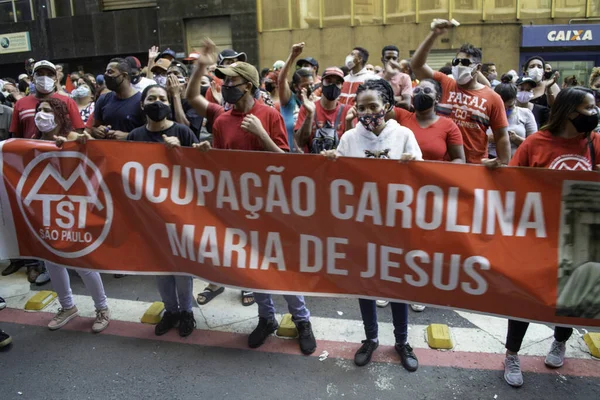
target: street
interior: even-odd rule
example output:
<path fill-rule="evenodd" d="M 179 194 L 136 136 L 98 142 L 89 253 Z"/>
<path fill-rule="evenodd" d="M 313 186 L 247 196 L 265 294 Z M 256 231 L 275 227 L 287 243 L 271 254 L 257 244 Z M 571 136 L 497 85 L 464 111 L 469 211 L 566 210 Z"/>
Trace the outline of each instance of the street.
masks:
<path fill-rule="evenodd" d="M 600 364 L 589 355 L 581 337 L 583 330 L 576 330 L 568 344 L 566 364 L 559 370 L 548 370 L 542 362 L 552 340 L 552 330 L 544 325 L 532 324 L 525 339 L 521 353 L 525 384 L 520 390 L 509 387 L 503 380 L 503 342 L 506 331 L 506 320 L 459 311 L 429 308 L 422 313 L 410 312 L 409 340 L 419 358 L 421 368 L 413 374 L 403 369 L 394 350 L 390 308 L 379 309 L 380 345 L 371 364 L 362 368 L 354 366 L 353 355 L 364 335 L 357 302 L 353 299 L 311 297 L 307 300 L 319 349 L 311 357 L 302 356 L 295 340 L 272 337 L 258 350 L 247 349 L 247 335 L 257 323 L 256 306 L 241 307 L 238 290 L 229 289 L 207 305 L 194 309 L 198 330 L 183 340 L 174 330 L 161 337 L 155 337 L 153 325 L 140 324 L 140 318 L 151 302 L 159 300 L 154 278 L 147 276 L 129 276 L 118 280 L 109 275 L 102 275 L 113 317 L 107 330 L 97 336 L 91 333 L 93 304 L 78 276 L 71 272 L 71 284 L 81 316 L 53 333 L 45 327 L 58 307 L 57 300 L 41 312 L 25 312 L 22 307 L 35 290 L 51 290 L 51 283 L 40 287 L 28 285 L 23 271 L 0 279 L 1 294 L 7 301 L 7 308 L 0 312 L 0 327 L 13 336 L 13 344 L 0 352 L 0 367 L 4 373 L 2 399 L 195 399 L 199 398 L 232 399 L 514 399 L 562 399 L 566 396 L 576 399 L 597 399 L 600 392 Z M 431 322 L 449 325 L 455 346 L 452 351 L 429 350 L 423 331 Z M 286 304 L 281 296 L 274 296 L 278 312 L 286 312 Z M 195 280 L 195 294 L 203 288 L 205 283 Z"/>

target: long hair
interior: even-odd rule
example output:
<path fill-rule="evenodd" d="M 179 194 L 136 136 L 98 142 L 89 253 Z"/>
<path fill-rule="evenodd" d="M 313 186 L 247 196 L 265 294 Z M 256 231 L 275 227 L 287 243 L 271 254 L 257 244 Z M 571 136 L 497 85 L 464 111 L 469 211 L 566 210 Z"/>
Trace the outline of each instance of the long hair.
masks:
<path fill-rule="evenodd" d="M 571 87 L 563 89 L 557 95 L 551 110 L 548 123 L 540 129 L 543 130 L 547 130 L 553 135 L 558 135 L 564 126 L 569 120 L 568 115 L 576 111 L 577 107 L 582 103 L 586 95 L 590 94 L 593 95 L 593 92 L 589 89 L 579 86 L 577 87 Z"/>
<path fill-rule="evenodd" d="M 516 85 L 512 83 L 512 74 L 506 74 L 501 77 L 501 83 L 497 85 L 494 89 L 495 92 L 500 95 L 500 96 L 504 102 L 511 100 L 516 98 L 518 90 Z"/>
<path fill-rule="evenodd" d="M 383 79 L 372 79 L 367 81 L 357 87 L 356 98 L 363 92 L 368 90 L 372 90 L 378 92 L 380 98 L 384 104 L 388 104 L 391 108 L 395 105 L 394 96 L 394 90 L 388 82 Z"/>
<path fill-rule="evenodd" d="M 66 103 L 58 99 L 54 98 L 49 98 L 41 101 L 36 108 L 36 115 L 40 110 L 40 105 L 43 103 L 48 103 L 53 111 L 54 115 L 55 122 L 59 128 L 57 136 L 62 136 L 66 137 L 72 130 L 72 124 L 69 116 L 69 112 Z M 38 130 L 37 137 L 39 139 L 43 137 L 43 133 Z"/>

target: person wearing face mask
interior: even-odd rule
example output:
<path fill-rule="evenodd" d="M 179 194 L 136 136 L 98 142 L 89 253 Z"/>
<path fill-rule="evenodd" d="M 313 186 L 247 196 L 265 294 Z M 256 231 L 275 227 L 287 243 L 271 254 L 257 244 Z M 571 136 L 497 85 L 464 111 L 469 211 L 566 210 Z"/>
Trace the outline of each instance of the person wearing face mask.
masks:
<path fill-rule="evenodd" d="M 496 66 L 494 63 L 484 63 L 481 68 L 481 72 L 486 79 L 488 80 L 491 85 L 492 88 L 494 88 L 501 82 L 497 80 L 498 76 Z"/>
<path fill-rule="evenodd" d="M 289 55 L 278 77 L 278 88 L 281 114 L 285 123 L 288 136 L 288 141 L 291 152 L 301 152 L 301 148 L 295 143 L 294 132 L 294 127 L 296 123 L 302 103 L 301 92 L 305 90 L 308 98 L 310 99 L 312 94 L 312 89 L 314 82 L 312 70 L 304 69 L 298 69 L 293 76 L 291 86 L 288 80 L 288 73 L 297 58 L 303 51 L 305 43 L 303 42 L 293 45 Z"/>
<path fill-rule="evenodd" d="M 339 68 L 331 67 L 325 70 L 322 79 L 322 96 L 318 101 L 313 103 L 307 96 L 306 91 L 301 92 L 303 106 L 300 109 L 298 119 L 295 125 L 295 135 L 296 143 L 308 153 L 319 154 L 324 150 L 331 150 L 336 148 L 339 142 L 339 138 L 342 136 L 346 129 L 345 121 L 349 108 L 339 103 L 338 99 L 344 82 L 344 74 Z"/>
<path fill-rule="evenodd" d="M 531 78 L 527 76 L 519 78 L 516 82 L 517 87 L 516 104 L 519 107 L 529 109 L 533 115 L 537 126 L 540 127 L 545 125 L 549 119 L 550 109 L 547 107 L 532 103 L 530 101 L 533 96 L 533 90 L 538 84 Z"/>
<path fill-rule="evenodd" d="M 280 111 L 280 103 L 279 96 L 278 83 L 279 71 L 271 71 L 266 75 L 264 82 L 265 91 L 268 93 L 275 108 Z"/>
<path fill-rule="evenodd" d="M 365 49 L 361 47 L 356 47 L 346 56 L 345 65 L 349 71 L 348 75 L 345 76 L 342 91 L 339 100 L 341 103 L 348 107 L 353 107 L 355 103 L 356 92 L 361 84 L 369 80 L 382 78 L 370 72 L 365 68 L 369 58 L 369 52 Z"/>
<path fill-rule="evenodd" d="M 600 67 L 593 68 L 590 76 L 589 83 L 590 87 L 594 94 L 596 105 L 600 110 Z M 600 122 L 596 130 L 596 131 L 600 132 Z"/>
<path fill-rule="evenodd" d="M 393 113 L 388 116 L 394 118 L 399 124 L 408 128 L 412 131 L 423 154 L 423 160 L 440 161 L 450 161 L 454 163 L 465 163 L 465 155 L 461 133 L 458 127 L 451 119 L 438 116 L 435 110 L 437 104 L 442 97 L 442 90 L 440 85 L 437 81 L 430 79 L 425 79 L 420 81 L 419 85 L 414 89 L 412 102 L 415 112 L 409 112 L 396 106 Z"/>
<path fill-rule="evenodd" d="M 527 60 L 523 66 L 524 75 L 533 79 L 537 84 L 533 91 L 533 96 L 530 102 L 546 107 L 552 107 L 554 100 L 560 89 L 557 82 L 560 75 L 557 71 L 548 79 L 544 79 L 544 67 L 545 63 L 544 59 L 538 56 L 534 56 Z"/>
<path fill-rule="evenodd" d="M 153 66 L 151 70 L 152 74 L 153 74 L 153 78 L 156 83 L 161 86 L 166 87 L 167 77 L 167 72 L 172 62 L 165 58 L 160 58 Z"/>
<path fill-rule="evenodd" d="M 95 105 L 93 127 L 90 134 L 97 139 L 110 139 L 125 140 L 129 132 L 138 127 L 144 124 L 145 118 L 139 106 L 141 97 L 141 93 L 131 87 L 131 64 L 122 58 L 114 58 L 108 63 L 104 76 L 105 81 L 107 88 L 112 91 L 102 96 L 97 100 Z"/>
<path fill-rule="evenodd" d="M 144 77 L 141 74 L 142 65 L 138 58 L 133 56 L 129 56 L 124 59 L 130 64 L 132 74 L 131 81 L 131 85 L 136 91 L 142 92 L 147 86 L 158 84 L 155 80 Z"/>
<path fill-rule="evenodd" d="M 435 20 L 430 33 L 414 54 L 411 64 L 414 72 L 418 79 L 434 79 L 442 85 L 443 94 L 437 108 L 437 114 L 451 118 L 461 130 L 467 163 L 483 164 L 491 168 L 507 164 L 511 157 L 510 145 L 507 129 L 508 123 L 502 98 L 489 87 L 478 82 L 476 78 L 481 67 L 482 54 L 481 50 L 469 44 L 464 44 L 459 50 L 452 62 L 452 71 L 454 80 L 439 72 L 434 72 L 426 63 L 428 55 L 438 37 L 446 33 L 455 26 L 448 21 L 442 20 Z M 494 159 L 488 159 L 488 142 L 486 133 L 489 127 L 493 131 L 498 157 Z"/>
<path fill-rule="evenodd" d="M 167 83 L 166 87 L 171 105 L 171 110 L 175 121 L 190 128 L 195 135 L 199 138 L 203 128 L 205 119 L 198 114 L 186 98 L 186 89 L 188 81 L 188 70 L 186 66 L 178 61 L 173 61 L 167 72 Z M 211 140 L 210 134 L 206 137 L 206 131 L 203 140 Z"/>
<path fill-rule="evenodd" d="M 514 167 L 530 167 L 563 170 L 579 170 L 588 171 L 597 170 L 597 165 L 600 159 L 600 139 L 597 133 L 591 133 L 599 123 L 599 116 L 592 91 L 586 88 L 577 87 L 563 89 L 559 92 L 552 108 L 548 124 L 542 127 L 540 131 L 528 137 L 518 149 L 510 163 Z M 506 343 L 506 353 L 504 378 L 509 385 L 516 387 L 523 386 L 523 380 L 518 353 L 527 330 L 530 323 L 509 319 Z M 545 360 L 547 366 L 553 368 L 560 368 L 564 362 L 566 343 L 574 329 L 566 327 L 554 327 L 554 341 Z"/>
<path fill-rule="evenodd" d="M 325 150 L 321 154 L 330 159 L 335 159 L 341 157 L 350 157 L 403 160 L 422 160 L 422 154 L 418 144 L 411 130 L 398 124 L 395 119 L 389 119 L 386 123 L 385 115 L 393 110 L 395 101 L 393 87 L 386 81 L 381 79 L 366 81 L 357 89 L 356 98 L 356 108 L 359 122 L 356 128 L 347 131 L 342 137 L 336 150 Z M 408 304 L 393 302 L 391 306 L 395 340 L 395 350 L 399 354 L 403 367 L 412 373 L 418 369 L 418 360 L 408 341 Z M 378 330 L 376 300 L 360 298 L 359 303 L 366 339 L 362 341 L 362 345 L 355 354 L 354 361 L 357 366 L 365 366 L 371 361 L 373 353 L 378 347 Z"/>
<path fill-rule="evenodd" d="M 318 75 L 319 71 L 319 65 L 317 60 L 311 57 L 304 57 L 306 58 L 299 59 L 296 63 L 296 69 L 300 69 L 303 68 L 311 72 L 313 76 L 314 83 L 313 88 L 315 91 L 320 85 L 321 81 L 321 77 Z"/>
<path fill-rule="evenodd" d="M 538 126 L 532 111 L 527 108 L 517 106 L 517 97 L 518 91 L 517 86 L 511 82 L 512 78 L 510 75 L 504 75 L 500 84 L 495 87 L 495 92 L 499 94 L 503 101 L 505 108 L 509 125 L 508 127 L 509 137 L 511 144 L 511 151 L 513 156 L 517 149 L 525 140 L 528 136 L 538 131 Z M 489 150 L 490 157 L 496 157 L 496 149 L 492 132 L 488 130 Z"/>
<path fill-rule="evenodd" d="M 544 66 L 544 80 L 550 80 L 554 74 L 553 68 L 552 68 L 551 64 L 547 63 L 545 63 Z"/>
<path fill-rule="evenodd" d="M 245 62 L 237 62 L 226 67 L 217 68 L 215 74 L 224 81 L 222 92 L 225 102 L 234 105 L 231 110 L 225 111 L 223 107 L 207 101 L 200 93 L 201 77 L 206 74 L 207 67 L 215 62 L 214 43 L 207 39 L 197 61 L 197 67 L 193 74 L 188 87 L 188 98 L 200 115 L 213 121 L 213 147 L 220 149 L 259 151 L 282 153 L 289 152 L 288 138 L 282 116 L 274 108 L 259 103 L 255 98 L 255 93 L 259 90 L 260 84 L 259 74 L 255 67 Z M 257 349 L 279 328 L 275 316 L 275 309 L 271 295 L 242 291 L 242 305 L 247 306 L 257 302 L 259 315 L 259 322 L 256 328 L 248 337 L 248 347 Z M 317 347 L 310 320 L 310 313 L 305 304 L 304 297 L 295 295 L 284 295 L 285 299 L 298 331 L 298 340 L 300 349 L 303 354 L 312 354 Z M 210 284 L 197 297 L 198 303 L 202 305 L 206 304 L 223 292 L 224 288 Z M 206 141 L 194 146 L 205 152 L 210 146 Z"/>
<path fill-rule="evenodd" d="M 70 97 L 61 95 L 56 92 L 57 73 L 55 65 L 48 61 L 43 60 L 36 63 L 33 69 L 33 81 L 36 87 L 35 94 L 24 97 L 18 100 L 14 105 L 13 116 L 10 129 L 12 136 L 16 138 L 34 138 L 39 133 L 35 125 L 34 118 L 37 106 L 41 100 L 53 98 L 63 101 L 67 106 L 69 118 L 74 129 L 80 131 L 84 129 L 84 124 L 80 116 L 78 107 L 74 101 Z"/>
<path fill-rule="evenodd" d="M 86 78 L 80 78 L 78 82 L 77 88 L 71 92 L 71 97 L 75 100 L 80 111 L 80 115 L 84 123 L 86 123 L 94 111 L 95 101 L 94 103 L 95 95 L 95 88 L 93 84 Z"/>

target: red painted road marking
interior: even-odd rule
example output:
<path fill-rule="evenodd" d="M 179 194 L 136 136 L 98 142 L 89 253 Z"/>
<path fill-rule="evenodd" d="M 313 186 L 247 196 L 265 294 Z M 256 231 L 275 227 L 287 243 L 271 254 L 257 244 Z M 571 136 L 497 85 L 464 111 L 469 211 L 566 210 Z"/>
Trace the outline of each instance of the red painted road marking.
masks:
<path fill-rule="evenodd" d="M 108 328 L 100 335 L 106 335 L 196 345 L 295 355 L 301 355 L 296 340 L 288 340 L 271 338 L 258 349 L 252 350 L 247 347 L 247 334 L 205 330 L 199 330 L 186 338 L 181 338 L 174 330 L 163 336 L 158 337 L 154 335 L 154 326 L 137 323 L 112 320 Z M 415 349 L 421 366 L 442 367 L 453 367 L 465 369 L 488 370 L 502 370 L 504 355 L 500 354 L 448 351 L 444 352 L 430 349 Z M 600 378 L 600 366 L 599 361 L 587 359 L 567 359 L 564 366 L 558 370 L 547 369 L 544 364 L 544 357 L 532 356 L 520 356 L 522 371 L 526 372 L 556 374 L 559 370 L 561 375 Z M 0 322 L 37 326 L 46 326 L 54 315 L 50 313 L 40 312 L 29 312 L 13 309 L 5 309 L 0 314 Z M 333 341 L 319 340 L 317 351 L 311 356 L 317 356 L 326 349 L 330 358 L 352 360 L 359 344 Z M 373 358 L 373 362 L 390 363 L 399 363 L 399 357 L 392 346 L 380 346 Z M 79 317 L 60 329 L 71 331 L 91 333 L 92 318 Z M 13 341 L 18 343 L 18 336 Z"/>

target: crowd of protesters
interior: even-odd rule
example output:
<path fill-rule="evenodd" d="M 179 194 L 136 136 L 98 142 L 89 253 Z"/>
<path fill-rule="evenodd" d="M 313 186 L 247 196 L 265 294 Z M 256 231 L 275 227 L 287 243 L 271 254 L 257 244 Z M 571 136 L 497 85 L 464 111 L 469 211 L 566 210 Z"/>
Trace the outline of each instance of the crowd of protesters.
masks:
<path fill-rule="evenodd" d="M 80 69 L 66 75 L 62 66 L 47 60 L 26 60 L 24 73 L 17 78 L 0 79 L 0 139 L 17 138 L 54 141 L 60 148 L 66 141 L 123 140 L 164 143 L 168 148 L 186 146 L 209 152 L 211 148 L 269 152 L 321 154 L 329 159 L 352 157 L 482 164 L 490 168 L 509 166 L 557 168 L 562 158 L 577 157 L 582 161 L 574 169 L 595 170 L 600 153 L 598 138 L 600 95 L 600 68 L 594 68 L 587 87 L 578 86 L 577 77 L 569 76 L 559 85 L 560 76 L 542 57 L 533 57 L 518 69 L 499 75 L 494 63 L 482 63 L 482 50 L 465 43 L 447 66 L 435 72 L 426 62 L 437 39 L 453 27 L 448 21 L 438 20 L 410 60 L 400 60 L 400 49 L 392 44 L 381 49 L 380 66 L 368 63 L 372 58 L 364 47 L 351 48 L 341 66 L 321 66 L 316 59 L 304 55 L 304 42 L 293 45 L 285 61 L 279 60 L 259 73 L 245 53 L 229 49 L 218 52 L 210 40 L 184 60 L 177 60 L 174 51 L 150 49 L 147 67 L 133 56 L 111 59 L 103 73 L 95 76 Z M 192 310 L 195 301 L 202 307 L 221 294 L 226 288 L 211 284 L 194 297 L 191 276 L 158 276 L 157 289 L 166 309 L 154 332 L 159 336 L 176 327 L 182 337 L 193 334 L 196 324 Z M 67 268 L 33 260 L 12 260 L 1 275 L 9 275 L 26 266 L 28 280 L 41 286 L 51 280 L 62 308 L 47 325 L 52 330 L 59 329 L 78 315 L 71 291 Z M 278 327 L 272 295 L 242 290 L 241 306 L 258 305 L 258 325 L 248 338 L 248 347 L 259 348 Z M 355 356 L 357 366 L 367 365 L 378 346 L 377 308 L 389 305 L 387 300 L 358 300 L 366 337 Z M 528 323 L 508 320 L 504 379 L 512 386 L 521 386 L 523 381 L 518 354 Z M 418 358 L 408 342 L 408 304 L 391 302 L 396 348 L 403 366 L 410 371 L 418 370 Z M 312 354 L 317 347 L 305 298 L 298 295 L 285 295 L 288 308 L 297 327 L 299 346 L 303 354 Z M 97 314 L 91 330 L 101 333 L 111 320 L 100 273 L 78 272 L 93 297 Z M 566 343 L 573 330 L 567 327 L 555 327 L 555 339 L 544 362 L 551 368 L 563 366 Z M 10 337 L 0 330 L 0 347 L 10 343 Z M 412 303 L 411 309 L 421 313 L 426 307 Z M 6 305 L 0 297 L 0 309 Z"/>

